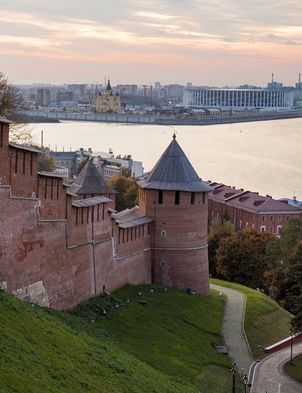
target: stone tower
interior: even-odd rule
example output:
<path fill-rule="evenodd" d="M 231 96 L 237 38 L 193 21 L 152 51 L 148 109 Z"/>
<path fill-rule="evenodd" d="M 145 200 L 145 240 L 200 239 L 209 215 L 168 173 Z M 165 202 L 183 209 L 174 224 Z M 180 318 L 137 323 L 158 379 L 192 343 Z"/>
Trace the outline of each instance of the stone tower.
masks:
<path fill-rule="evenodd" d="M 173 140 L 166 149 L 146 180 L 139 182 L 140 191 L 139 196 L 139 207 L 142 213 L 153 219 L 153 224 L 151 240 L 152 256 L 152 274 L 153 282 L 180 288 L 189 288 L 203 294 L 208 294 L 209 289 L 207 233 L 208 213 L 208 192 L 212 190 L 206 183 L 202 182 L 183 151 L 173 135 Z"/>

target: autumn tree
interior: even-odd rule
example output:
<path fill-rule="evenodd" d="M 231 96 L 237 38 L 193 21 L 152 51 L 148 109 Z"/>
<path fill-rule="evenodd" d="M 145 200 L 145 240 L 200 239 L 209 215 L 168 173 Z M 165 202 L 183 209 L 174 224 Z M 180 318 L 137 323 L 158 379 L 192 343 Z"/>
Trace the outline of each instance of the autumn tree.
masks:
<path fill-rule="evenodd" d="M 47 154 L 48 153 L 44 151 L 40 151 L 42 152 L 38 155 L 38 171 L 41 172 L 51 172 L 55 169 L 56 165 L 56 160 L 52 157 Z"/>
<path fill-rule="evenodd" d="M 291 252 L 298 242 L 302 241 L 302 221 L 298 219 L 293 219 L 295 220 L 290 220 L 288 224 L 282 228 L 281 232 L 280 241 L 280 254 L 281 258 L 285 261 L 290 256 Z"/>
<path fill-rule="evenodd" d="M 272 284 L 272 291 L 273 297 L 281 303 L 284 307 L 295 315 L 292 321 L 292 326 L 295 332 L 302 331 L 302 220 L 291 220 L 282 230 L 277 249 L 273 254 L 273 259 L 275 259 L 275 267 Z"/>
<path fill-rule="evenodd" d="M 214 220 L 210 226 L 209 230 L 208 241 L 209 268 L 210 275 L 213 277 L 220 277 L 217 271 L 217 262 L 216 253 L 218 249 L 220 242 L 227 237 L 231 235 L 235 232 L 235 227 L 230 221 L 226 220 L 222 222 L 219 220 Z"/>
<path fill-rule="evenodd" d="M 217 272 L 222 275 L 225 279 L 250 286 L 256 288 L 266 288 L 265 277 L 265 272 L 267 271 L 266 254 L 267 243 L 272 239 L 272 235 L 268 233 L 260 233 L 254 230 L 248 229 L 244 229 L 224 238 L 219 244 L 216 255 L 217 261 Z"/>
<path fill-rule="evenodd" d="M 108 180 L 108 186 L 112 188 L 117 192 L 116 199 L 116 209 L 119 211 L 123 210 L 127 208 L 132 208 L 137 204 L 138 200 L 138 187 L 134 178 L 122 176 L 115 176 Z"/>
<path fill-rule="evenodd" d="M 275 245 L 275 249 L 269 249 L 268 256 L 271 262 L 272 268 L 273 266 L 272 273 L 273 278 L 271 287 L 272 291 L 272 296 L 278 301 L 284 302 L 290 287 L 286 283 L 287 279 L 288 269 L 293 259 L 292 255 L 295 251 L 298 243 L 302 240 L 302 220 L 291 220 L 287 225 L 282 228 L 281 235 Z M 286 308 L 290 309 L 289 304 L 285 303 Z"/>

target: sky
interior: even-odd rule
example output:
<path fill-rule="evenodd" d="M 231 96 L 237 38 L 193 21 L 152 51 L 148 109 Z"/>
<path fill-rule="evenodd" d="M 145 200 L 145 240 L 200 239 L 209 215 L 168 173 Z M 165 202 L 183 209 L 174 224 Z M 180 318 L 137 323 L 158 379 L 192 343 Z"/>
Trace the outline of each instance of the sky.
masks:
<path fill-rule="evenodd" d="M 105 78 L 110 78 L 113 85 L 120 83 L 152 84 L 159 80 L 162 84 L 191 82 L 195 85 L 226 86 L 237 86 L 245 83 L 263 86 L 270 80 L 273 72 L 276 80 L 292 86 L 298 81 L 298 75 L 302 70 L 302 0 L 296 0 L 107 0 L 0 0 L 0 71 L 6 75 L 11 83 L 20 84 L 43 83 L 103 83 Z"/>

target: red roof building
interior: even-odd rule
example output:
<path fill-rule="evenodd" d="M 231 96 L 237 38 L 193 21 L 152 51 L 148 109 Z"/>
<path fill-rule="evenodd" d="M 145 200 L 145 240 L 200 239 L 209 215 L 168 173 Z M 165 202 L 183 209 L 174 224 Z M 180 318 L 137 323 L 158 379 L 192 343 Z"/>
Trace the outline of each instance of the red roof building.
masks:
<path fill-rule="evenodd" d="M 210 224 L 214 220 L 222 220 L 228 218 L 235 226 L 236 230 L 247 228 L 254 229 L 260 232 L 269 232 L 278 235 L 282 227 L 287 224 L 290 219 L 302 219 L 302 210 L 288 204 L 288 203 L 275 200 L 270 196 L 262 196 L 255 192 L 247 191 L 219 183 L 209 183 L 213 190 L 209 195 L 209 220 Z"/>

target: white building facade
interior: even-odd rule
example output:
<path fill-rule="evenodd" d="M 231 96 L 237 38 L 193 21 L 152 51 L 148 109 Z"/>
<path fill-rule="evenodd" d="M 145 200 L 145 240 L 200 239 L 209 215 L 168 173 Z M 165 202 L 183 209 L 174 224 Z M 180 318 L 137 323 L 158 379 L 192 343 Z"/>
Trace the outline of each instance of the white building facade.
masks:
<path fill-rule="evenodd" d="M 196 107 L 209 108 L 213 107 L 227 110 L 230 109 L 242 110 L 255 108 L 260 109 L 274 110 L 277 109 L 291 109 L 294 105 L 294 93 L 290 90 L 281 89 L 277 90 L 259 89 L 215 89 L 194 87 L 184 88 L 183 99 L 183 105 L 187 107 Z"/>

